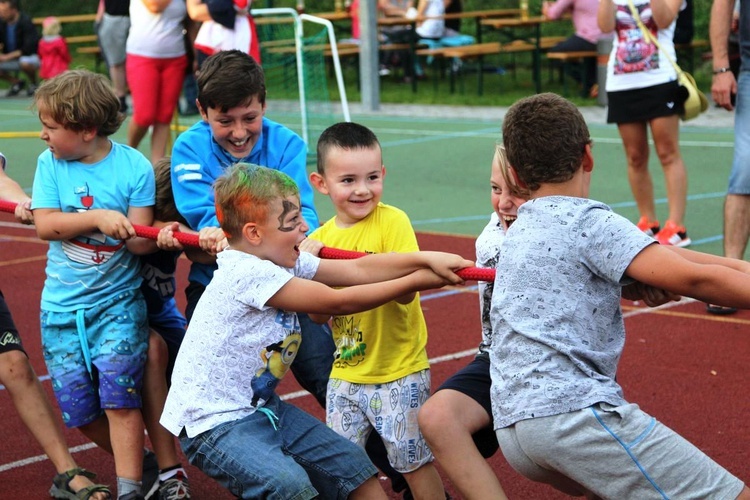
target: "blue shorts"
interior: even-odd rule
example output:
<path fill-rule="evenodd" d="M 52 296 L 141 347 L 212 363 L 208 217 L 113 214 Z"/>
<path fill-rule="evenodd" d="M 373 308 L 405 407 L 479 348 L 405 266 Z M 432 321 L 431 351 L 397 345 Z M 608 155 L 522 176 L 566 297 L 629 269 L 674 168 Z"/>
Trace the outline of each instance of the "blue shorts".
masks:
<path fill-rule="evenodd" d="M 181 446 L 189 461 L 230 491 L 236 497 L 246 499 L 268 498 L 273 499 L 346 499 L 351 492 L 377 473 L 363 449 L 341 437 L 319 420 L 293 405 L 283 402 L 275 393 L 262 409 L 244 418 L 225 423 L 191 438 L 182 433 L 180 437 Z M 268 412 L 279 418 L 273 422 Z"/>
<path fill-rule="evenodd" d="M 145 302 L 139 290 L 120 293 L 115 297 L 87 309 L 69 312 L 56 312 L 43 310 L 41 314 L 41 327 L 43 354 L 52 382 L 52 386 L 65 423 L 69 427 L 78 427 L 92 422 L 102 414 L 102 410 L 113 409 L 140 408 L 142 383 L 149 335 Z"/>

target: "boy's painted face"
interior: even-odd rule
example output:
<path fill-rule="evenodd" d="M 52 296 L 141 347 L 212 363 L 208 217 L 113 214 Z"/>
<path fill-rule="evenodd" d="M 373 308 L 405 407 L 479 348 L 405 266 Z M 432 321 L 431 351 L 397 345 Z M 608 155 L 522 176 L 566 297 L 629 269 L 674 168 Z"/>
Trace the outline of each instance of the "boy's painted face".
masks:
<path fill-rule="evenodd" d="M 385 169 L 382 164 L 382 156 L 379 146 L 370 148 L 347 150 L 339 148 L 331 148 L 326 158 L 325 175 L 313 181 L 320 192 L 329 195 L 337 213 L 336 220 L 338 225 L 345 227 L 350 226 L 363 219 L 374 211 L 382 196 Z"/>
<path fill-rule="evenodd" d="M 492 206 L 498 216 L 505 232 L 509 228 L 516 219 L 518 208 L 528 200 L 513 195 L 502 174 L 499 158 L 495 155 L 492 166 L 491 179 L 491 200 Z"/>
<path fill-rule="evenodd" d="M 248 105 L 242 105 L 229 109 L 224 114 L 220 109 L 210 108 L 204 110 L 199 104 L 199 109 L 202 117 L 210 126 L 214 140 L 234 158 L 241 159 L 248 156 L 260 138 L 262 127 L 262 119 L 266 109 L 265 104 L 261 104 L 256 98 Z"/>
<path fill-rule="evenodd" d="M 300 254 L 299 245 L 306 237 L 309 227 L 306 223 L 301 213 L 301 204 L 298 196 L 290 196 L 286 198 L 279 198 L 273 202 L 269 208 L 268 219 L 262 224 L 258 224 L 263 231 L 263 255 L 258 255 L 280 266 L 287 268 L 294 267 Z"/>
<path fill-rule="evenodd" d="M 79 132 L 68 129 L 54 120 L 46 113 L 40 112 L 39 116 L 42 126 L 40 137 L 46 144 L 55 158 L 59 160 L 79 160 L 85 163 L 85 142 L 83 138 L 84 132 Z"/>

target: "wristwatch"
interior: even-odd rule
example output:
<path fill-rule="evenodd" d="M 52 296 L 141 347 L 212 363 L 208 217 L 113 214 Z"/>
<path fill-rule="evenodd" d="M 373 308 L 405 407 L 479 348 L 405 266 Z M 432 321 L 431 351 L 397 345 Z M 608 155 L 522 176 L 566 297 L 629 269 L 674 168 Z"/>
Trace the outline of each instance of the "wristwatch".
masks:
<path fill-rule="evenodd" d="M 713 70 L 713 75 L 717 75 L 723 73 L 725 73 L 731 71 L 731 68 L 729 67 L 722 67 Z"/>

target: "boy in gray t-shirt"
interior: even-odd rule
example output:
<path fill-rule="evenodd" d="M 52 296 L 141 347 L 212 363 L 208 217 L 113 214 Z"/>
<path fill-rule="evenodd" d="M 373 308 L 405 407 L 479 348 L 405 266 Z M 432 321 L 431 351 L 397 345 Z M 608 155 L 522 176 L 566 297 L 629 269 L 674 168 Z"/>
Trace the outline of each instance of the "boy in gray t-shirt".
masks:
<path fill-rule="evenodd" d="M 570 494 L 612 498 L 750 498 L 750 489 L 680 436 L 625 399 L 615 376 L 626 338 L 620 304 L 624 286 L 636 280 L 646 285 L 702 300 L 750 309 L 750 264 L 680 248 L 661 246 L 604 204 L 588 199 L 590 178 L 594 165 L 588 128 L 576 106 L 555 94 L 539 94 L 516 102 L 506 114 L 503 125 L 503 140 L 514 176 L 531 192 L 530 200 L 519 208 L 518 216 L 502 244 L 503 265 L 494 285 L 491 314 L 494 339 L 490 350 L 493 414 L 498 442 L 508 462 L 522 474 Z"/>

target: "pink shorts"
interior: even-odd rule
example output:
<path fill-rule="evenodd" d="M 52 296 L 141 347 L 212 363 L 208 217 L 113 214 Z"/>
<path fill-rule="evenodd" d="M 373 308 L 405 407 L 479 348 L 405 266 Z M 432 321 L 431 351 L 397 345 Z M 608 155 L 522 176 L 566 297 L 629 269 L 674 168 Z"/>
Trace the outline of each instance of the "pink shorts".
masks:
<path fill-rule="evenodd" d="M 167 124 L 171 122 L 180 96 L 187 66 L 187 60 L 186 56 L 159 59 L 127 54 L 126 61 L 126 75 L 133 103 L 133 122 L 142 127 L 148 127 L 156 123 Z"/>

